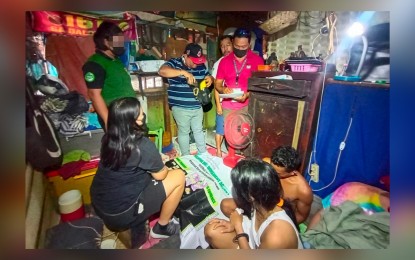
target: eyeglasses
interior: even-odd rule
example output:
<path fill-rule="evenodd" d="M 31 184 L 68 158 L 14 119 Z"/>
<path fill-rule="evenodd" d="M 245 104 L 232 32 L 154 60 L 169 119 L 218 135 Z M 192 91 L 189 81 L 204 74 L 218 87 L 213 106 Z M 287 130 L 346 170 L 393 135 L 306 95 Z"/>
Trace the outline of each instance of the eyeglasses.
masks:
<path fill-rule="evenodd" d="M 243 37 L 250 38 L 251 36 L 250 30 L 249 32 L 248 30 L 241 28 L 237 29 L 234 33 L 234 37 Z"/>

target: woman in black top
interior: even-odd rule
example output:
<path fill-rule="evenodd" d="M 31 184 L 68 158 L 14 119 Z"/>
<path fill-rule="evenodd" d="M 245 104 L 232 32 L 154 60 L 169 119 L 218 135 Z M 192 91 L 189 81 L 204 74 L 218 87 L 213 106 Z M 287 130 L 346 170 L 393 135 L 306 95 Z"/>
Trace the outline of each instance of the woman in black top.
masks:
<path fill-rule="evenodd" d="M 135 98 L 127 97 L 114 100 L 109 107 L 107 130 L 102 140 L 101 155 L 100 163 L 90 189 L 92 202 L 97 215 L 101 217 L 110 230 L 125 230 L 131 228 L 134 233 L 134 227 L 140 226 L 153 214 L 160 212 L 160 217 L 157 224 L 153 228 L 150 233 L 154 238 L 166 238 L 176 233 L 179 229 L 178 225 L 170 221 L 183 193 L 185 182 L 184 172 L 180 170 L 168 170 L 162 161 L 161 156 L 154 143 L 145 136 L 145 117 L 140 102 Z"/>

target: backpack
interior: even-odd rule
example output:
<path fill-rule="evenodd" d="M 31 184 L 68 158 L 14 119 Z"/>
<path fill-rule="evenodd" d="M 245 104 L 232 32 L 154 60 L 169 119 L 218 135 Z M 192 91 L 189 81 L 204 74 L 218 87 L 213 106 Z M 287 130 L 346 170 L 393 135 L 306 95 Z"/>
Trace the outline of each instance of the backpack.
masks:
<path fill-rule="evenodd" d="M 43 171 L 49 168 L 57 167 L 61 166 L 63 158 L 60 142 L 52 122 L 40 107 L 36 99 L 29 79 L 26 76 L 26 161 L 30 163 L 34 169 Z"/>

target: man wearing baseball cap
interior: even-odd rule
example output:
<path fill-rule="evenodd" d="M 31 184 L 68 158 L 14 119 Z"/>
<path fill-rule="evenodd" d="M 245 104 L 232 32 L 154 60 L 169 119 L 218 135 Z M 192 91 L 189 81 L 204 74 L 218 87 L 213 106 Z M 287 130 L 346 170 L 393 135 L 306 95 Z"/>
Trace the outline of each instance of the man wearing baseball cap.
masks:
<path fill-rule="evenodd" d="M 185 51 L 184 53 L 191 59 L 193 63 L 197 65 L 200 64 L 204 64 L 206 61 L 206 59 L 203 53 L 201 46 L 195 43 L 191 43 L 186 46 Z"/>
<path fill-rule="evenodd" d="M 201 104 L 196 98 L 190 85 L 197 84 L 205 79 L 207 88 L 212 85 L 214 79 L 209 73 L 205 64 L 206 60 L 201 46 L 195 43 L 189 43 L 186 47 L 182 56 L 178 58 L 172 58 L 160 67 L 158 74 L 161 76 L 167 78 L 169 84 L 168 93 L 168 101 L 178 128 L 178 141 L 182 156 L 190 154 L 190 131 L 194 132 L 193 133 L 197 148 L 199 153 L 206 153 L 206 144 L 203 129 L 203 110 Z"/>

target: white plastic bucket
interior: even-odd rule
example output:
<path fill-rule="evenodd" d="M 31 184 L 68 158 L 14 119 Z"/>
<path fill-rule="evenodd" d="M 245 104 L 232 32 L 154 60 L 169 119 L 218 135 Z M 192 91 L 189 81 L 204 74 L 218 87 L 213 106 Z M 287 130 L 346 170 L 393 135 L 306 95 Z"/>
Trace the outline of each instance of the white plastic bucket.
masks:
<path fill-rule="evenodd" d="M 58 201 L 59 205 L 59 209 L 61 214 L 61 220 L 67 222 L 65 221 L 70 221 L 82 218 L 85 216 L 84 205 L 83 206 L 82 196 L 81 192 L 78 190 L 71 190 L 64 193 L 60 196 Z"/>
<path fill-rule="evenodd" d="M 116 247 L 116 240 L 112 239 L 106 239 L 102 241 L 100 245 L 100 249 L 115 249 Z"/>

